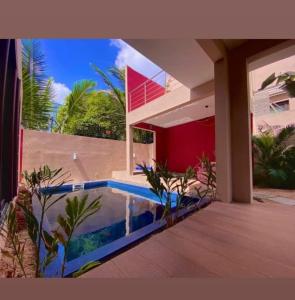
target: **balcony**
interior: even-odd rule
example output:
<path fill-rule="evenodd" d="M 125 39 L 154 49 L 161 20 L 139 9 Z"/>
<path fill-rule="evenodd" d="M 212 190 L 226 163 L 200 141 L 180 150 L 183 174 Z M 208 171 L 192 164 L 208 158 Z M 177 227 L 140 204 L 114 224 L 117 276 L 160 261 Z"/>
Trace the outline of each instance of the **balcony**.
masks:
<path fill-rule="evenodd" d="M 128 67 L 127 72 L 128 100 L 128 113 L 150 102 L 155 100 L 164 95 L 174 90 L 182 85 L 182 84 L 166 72 L 162 70 L 151 78 L 148 78 Z"/>

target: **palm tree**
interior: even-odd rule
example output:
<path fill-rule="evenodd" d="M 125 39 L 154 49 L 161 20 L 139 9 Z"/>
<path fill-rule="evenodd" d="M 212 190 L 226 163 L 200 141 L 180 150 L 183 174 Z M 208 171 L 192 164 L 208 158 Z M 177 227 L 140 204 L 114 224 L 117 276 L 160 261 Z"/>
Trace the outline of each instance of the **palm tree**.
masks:
<path fill-rule="evenodd" d="M 88 80 L 82 80 L 80 81 L 75 83 L 75 84 L 71 93 L 66 97 L 65 104 L 62 111 L 59 111 L 57 130 L 58 132 L 63 133 L 65 129 L 65 127 L 69 121 L 70 119 L 84 102 L 88 96 L 90 91 L 94 88 L 96 84 L 94 81 Z"/>
<path fill-rule="evenodd" d="M 25 128 L 36 129 L 47 129 L 49 124 L 50 114 L 52 108 L 52 104 L 51 100 L 53 96 L 52 85 L 52 80 L 47 77 L 45 73 L 45 58 L 40 48 L 40 44 L 35 40 L 23 40 L 22 57 L 22 66 L 23 88 L 22 118 L 22 123 Z"/>
<path fill-rule="evenodd" d="M 289 95 L 291 97 L 295 97 L 295 72 L 289 72 L 286 72 L 277 76 L 273 72 L 262 84 L 260 90 L 262 90 L 276 81 L 276 85 L 281 84 L 282 84 L 281 88 L 286 91 Z"/>
<path fill-rule="evenodd" d="M 117 121 L 119 127 L 125 128 L 126 124 L 126 105 L 125 82 L 125 69 L 122 69 L 115 67 L 110 68 L 108 71 L 111 76 L 116 79 L 118 83 L 121 88 L 116 87 L 109 75 L 97 67 L 96 65 L 92 64 L 94 70 L 102 79 L 108 88 L 107 90 L 100 90 L 99 92 L 108 94 L 110 98 L 113 102 L 118 104 L 118 110 L 115 114 L 108 116 L 104 116 L 105 120 L 106 119 L 116 118 L 116 123 Z M 147 131 L 135 128 L 133 130 L 134 141 L 137 142 L 148 143 L 152 141 L 153 135 L 150 131 Z"/>
<path fill-rule="evenodd" d="M 271 187 L 284 188 L 295 188 L 295 145 L 288 145 L 287 141 L 295 134 L 295 126 L 288 126 L 283 128 L 276 136 L 271 129 L 258 135 L 253 137 L 254 172 L 254 182 L 259 185 L 263 185 Z"/>
<path fill-rule="evenodd" d="M 104 72 L 95 65 L 93 63 L 92 66 L 94 70 L 102 79 L 108 88 L 108 90 L 101 90 L 102 93 L 106 93 L 110 96 L 111 100 L 118 103 L 118 104 L 121 108 L 122 116 L 123 114 L 125 118 L 126 107 L 125 100 L 125 73 L 124 69 L 120 69 L 116 67 L 113 67 L 109 69 L 109 73 L 115 78 L 117 79 L 121 87 L 121 89 L 115 86 L 110 77 Z"/>

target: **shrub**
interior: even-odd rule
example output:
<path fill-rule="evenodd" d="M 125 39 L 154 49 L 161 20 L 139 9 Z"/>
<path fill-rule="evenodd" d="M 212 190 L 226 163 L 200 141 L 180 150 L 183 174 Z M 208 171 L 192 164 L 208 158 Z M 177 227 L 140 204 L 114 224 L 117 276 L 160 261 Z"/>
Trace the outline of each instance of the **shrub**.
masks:
<path fill-rule="evenodd" d="M 293 125 L 283 128 L 276 136 L 271 129 L 261 133 L 257 136 L 254 136 L 252 140 L 253 142 L 254 169 L 253 173 L 254 185 L 276 188 L 288 188 L 292 189 L 295 188 L 295 145 L 288 145 L 287 141 L 295 134 L 295 128 Z"/>

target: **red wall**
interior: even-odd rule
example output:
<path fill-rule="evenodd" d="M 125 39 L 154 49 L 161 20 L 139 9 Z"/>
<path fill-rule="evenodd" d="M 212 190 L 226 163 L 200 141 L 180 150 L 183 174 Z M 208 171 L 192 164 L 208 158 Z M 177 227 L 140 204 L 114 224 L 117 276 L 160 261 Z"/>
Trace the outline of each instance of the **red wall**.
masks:
<path fill-rule="evenodd" d="M 204 152 L 211 160 L 215 161 L 215 117 L 213 116 L 208 118 L 168 128 L 163 128 L 143 123 L 138 124 L 137 126 L 144 129 L 148 129 L 156 131 L 156 160 L 162 162 L 167 161 L 168 167 L 170 171 L 180 172 L 184 172 L 188 166 L 196 166 L 198 162 L 198 159 Z"/>
<path fill-rule="evenodd" d="M 161 96 L 165 93 L 165 88 L 159 84 L 139 73 L 133 69 L 127 66 L 127 77 L 128 99 L 128 111 L 131 111 L 141 106 L 146 102 L 150 102 Z"/>
<path fill-rule="evenodd" d="M 166 156 L 168 164 L 168 168 L 172 171 L 179 172 L 184 172 L 187 167 L 197 165 L 198 159 L 204 152 L 211 160 L 215 161 L 215 116 L 177 126 L 166 129 L 166 146 L 169 151 L 166 151 Z"/>

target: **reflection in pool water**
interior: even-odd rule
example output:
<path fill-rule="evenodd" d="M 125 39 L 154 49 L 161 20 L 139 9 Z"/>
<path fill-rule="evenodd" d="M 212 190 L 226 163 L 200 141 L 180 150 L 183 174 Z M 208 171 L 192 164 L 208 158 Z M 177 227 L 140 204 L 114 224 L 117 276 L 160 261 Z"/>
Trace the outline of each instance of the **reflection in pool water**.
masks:
<path fill-rule="evenodd" d="M 88 202 L 102 194 L 101 202 L 102 206 L 98 212 L 87 219 L 77 230 L 70 244 L 70 248 L 67 257 L 67 262 L 72 260 L 113 242 L 134 232 L 160 219 L 162 212 L 162 208 L 159 204 L 141 197 L 108 187 L 101 187 L 96 189 L 82 190 L 69 193 L 67 197 L 77 196 L 81 198 L 84 194 L 88 194 Z M 46 216 L 51 230 L 56 229 L 57 225 L 56 220 L 57 215 L 64 212 L 65 202 L 64 198 L 55 204 L 48 212 Z M 53 201 L 59 195 L 51 197 Z"/>

